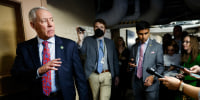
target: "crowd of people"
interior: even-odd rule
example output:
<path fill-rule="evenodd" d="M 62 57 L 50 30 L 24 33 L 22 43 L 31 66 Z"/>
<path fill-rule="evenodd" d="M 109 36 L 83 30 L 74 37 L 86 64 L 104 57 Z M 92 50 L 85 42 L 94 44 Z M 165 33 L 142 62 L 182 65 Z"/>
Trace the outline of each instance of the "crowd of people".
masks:
<path fill-rule="evenodd" d="M 69 39 L 66 39 L 55 35 L 55 27 L 52 15 L 49 10 L 43 7 L 36 7 L 31 10 L 29 14 L 30 25 L 37 33 L 36 37 L 19 44 L 17 47 L 17 55 L 11 72 L 14 78 L 23 82 L 30 88 L 24 97 L 23 96 L 19 99 L 30 100 L 75 100 L 76 93 L 75 90 L 77 89 L 79 96 L 79 100 L 125 100 L 127 89 L 133 89 L 133 100 L 187 100 L 198 99 L 200 96 L 200 83 L 196 75 L 200 72 L 200 58 L 199 45 L 197 37 L 190 35 L 186 32 L 182 32 L 182 27 L 178 25 L 173 28 L 173 35 L 166 33 L 163 37 L 163 43 L 159 44 L 154 40 L 150 39 L 150 24 L 146 21 L 140 21 L 136 22 L 136 32 L 139 40 L 133 45 L 131 49 L 128 49 L 123 38 L 119 37 L 116 45 L 112 40 L 105 37 L 107 25 L 103 19 L 95 19 L 93 24 L 94 32 L 94 36 L 85 36 L 84 34 L 85 30 L 80 27 L 76 28 L 78 39 L 77 43 Z M 162 79 L 146 71 L 149 68 L 153 68 L 158 73 L 164 76 Z M 176 90 L 180 90 L 177 94 Z"/>
<path fill-rule="evenodd" d="M 111 100 L 126 100 L 126 93 L 127 89 L 133 89 L 133 94 L 134 100 L 181 100 L 183 99 L 186 100 L 195 98 L 184 94 L 183 93 L 168 89 L 161 81 L 165 80 L 165 78 L 159 79 L 153 75 L 152 75 L 145 70 L 149 67 L 152 67 L 160 74 L 167 77 L 167 78 L 172 77 L 182 80 L 185 83 L 189 84 L 193 86 L 199 86 L 198 79 L 194 78 L 194 76 L 190 76 L 190 74 L 186 73 L 177 66 L 182 66 L 188 69 L 194 66 L 200 65 L 199 56 L 199 45 L 197 37 L 190 35 L 186 31 L 182 32 L 182 27 L 179 25 L 174 26 L 173 34 L 168 33 L 164 34 L 162 44 L 157 43 L 155 40 L 150 40 L 150 24 L 145 21 L 141 21 L 136 23 L 136 32 L 138 37 L 138 41 L 133 45 L 131 49 L 127 48 L 124 40 L 122 37 L 118 37 L 116 47 L 117 52 L 118 56 L 118 62 L 119 72 L 118 76 L 120 81 L 118 85 L 113 85 L 111 91 Z M 84 40 L 85 39 L 79 39 Z"/>

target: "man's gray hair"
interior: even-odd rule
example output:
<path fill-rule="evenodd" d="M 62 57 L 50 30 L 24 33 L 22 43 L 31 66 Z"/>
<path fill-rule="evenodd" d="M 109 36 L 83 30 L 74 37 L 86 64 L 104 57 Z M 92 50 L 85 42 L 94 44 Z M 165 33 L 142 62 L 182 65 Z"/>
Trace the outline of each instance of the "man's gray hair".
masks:
<path fill-rule="evenodd" d="M 32 8 L 29 12 L 29 20 L 30 22 L 34 22 L 36 18 L 36 11 L 41 9 L 44 10 L 48 11 L 48 9 L 44 7 L 34 7 L 36 8 Z"/>

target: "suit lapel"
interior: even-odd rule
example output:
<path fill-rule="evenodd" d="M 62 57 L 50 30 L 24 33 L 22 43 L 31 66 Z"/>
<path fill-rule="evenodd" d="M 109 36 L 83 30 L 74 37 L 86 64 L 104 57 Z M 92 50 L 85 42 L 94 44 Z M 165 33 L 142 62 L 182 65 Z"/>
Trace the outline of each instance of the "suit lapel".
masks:
<path fill-rule="evenodd" d="M 138 44 L 137 42 L 136 47 L 133 48 L 133 54 L 136 54 L 134 55 L 135 61 L 135 63 L 139 60 L 137 59 L 139 55 L 138 55 L 137 51 L 138 53 L 139 42 Z"/>
<path fill-rule="evenodd" d="M 35 38 L 31 41 L 30 42 L 31 46 L 30 44 L 29 47 L 28 46 L 31 56 L 32 58 L 33 56 L 33 61 L 36 67 L 37 68 L 41 66 L 39 54 L 38 42 L 37 37 Z"/>
<path fill-rule="evenodd" d="M 149 57 L 150 55 L 151 50 L 152 52 L 152 48 L 153 44 L 152 46 L 152 41 L 153 40 L 149 39 L 149 43 L 147 45 L 146 51 L 145 52 L 143 61 L 145 61 L 145 59 L 148 59 L 152 57 Z M 145 67 L 145 65 L 147 64 L 143 63 Z"/>
<path fill-rule="evenodd" d="M 152 40 L 149 39 L 149 43 L 147 45 L 146 52 L 145 52 L 145 59 L 146 57 L 147 56 L 149 55 L 146 55 L 146 54 L 150 54 L 150 52 L 152 48 Z"/>
<path fill-rule="evenodd" d="M 98 43 L 95 37 L 96 36 L 92 36 L 92 40 L 94 41 L 91 41 L 91 45 L 93 45 L 90 47 L 94 47 L 94 48 L 96 52 L 96 56 L 97 54 L 96 58 L 98 61 L 98 44 L 96 43 Z"/>
<path fill-rule="evenodd" d="M 55 58 L 61 58 L 61 61 L 64 60 L 64 49 L 66 48 L 64 48 L 62 40 L 56 36 L 55 37 Z"/>
<path fill-rule="evenodd" d="M 33 56 L 33 61 L 35 65 L 37 68 L 41 66 L 39 54 L 38 42 L 37 37 L 35 38 L 31 41 L 30 42 L 31 45 L 28 47 L 31 55 L 32 58 Z M 61 39 L 56 36 L 55 37 L 55 57 L 57 58 L 61 58 L 61 60 L 64 60 L 64 56 L 63 58 L 64 54 L 64 47 Z"/>
<path fill-rule="evenodd" d="M 110 53 L 111 52 L 108 50 L 112 50 L 110 47 L 112 46 L 109 46 L 109 43 L 107 39 L 105 37 L 104 39 L 107 52 L 108 57 Z"/>
<path fill-rule="evenodd" d="M 58 76 L 60 75 L 61 76 L 59 73 L 61 73 L 62 69 L 61 71 L 62 65 L 64 62 L 64 49 L 67 49 L 65 48 L 64 47 L 63 43 L 61 39 L 62 38 L 60 38 L 56 36 L 55 37 L 55 58 L 60 58 L 62 62 L 61 67 L 58 67 L 58 70 L 55 72 L 58 73 Z M 60 69 L 60 70 L 59 71 L 59 69 Z"/>

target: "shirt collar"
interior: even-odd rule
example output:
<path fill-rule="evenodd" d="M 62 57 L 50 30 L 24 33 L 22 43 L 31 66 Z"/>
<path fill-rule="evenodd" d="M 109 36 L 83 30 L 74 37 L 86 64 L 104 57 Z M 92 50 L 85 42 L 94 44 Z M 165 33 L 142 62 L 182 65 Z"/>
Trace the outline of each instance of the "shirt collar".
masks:
<path fill-rule="evenodd" d="M 147 45 L 149 41 L 149 37 L 146 42 L 143 44 Z M 140 41 L 140 46 L 142 44 Z"/>
<path fill-rule="evenodd" d="M 52 37 L 45 41 L 48 41 L 50 43 L 55 43 L 55 36 Z M 38 37 L 37 37 L 39 45 L 40 43 L 41 45 L 44 40 Z"/>
<path fill-rule="evenodd" d="M 104 41 L 104 40 L 103 36 L 102 38 L 98 38 L 96 39 L 97 41 L 101 40 Z"/>

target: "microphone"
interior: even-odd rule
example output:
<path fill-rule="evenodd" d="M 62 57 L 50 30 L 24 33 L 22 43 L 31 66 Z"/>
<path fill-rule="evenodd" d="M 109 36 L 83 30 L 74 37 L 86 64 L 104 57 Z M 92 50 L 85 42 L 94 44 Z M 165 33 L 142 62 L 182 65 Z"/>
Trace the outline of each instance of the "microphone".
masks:
<path fill-rule="evenodd" d="M 159 78 L 163 78 L 163 75 L 162 75 L 155 71 L 155 69 L 153 68 L 148 67 L 146 70 L 147 72 L 158 77 Z"/>

